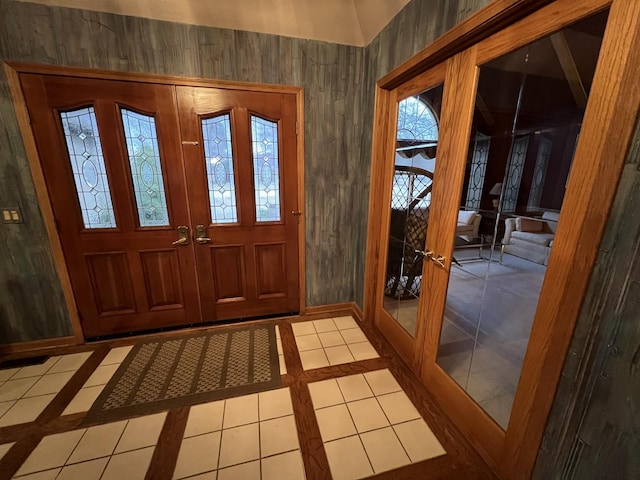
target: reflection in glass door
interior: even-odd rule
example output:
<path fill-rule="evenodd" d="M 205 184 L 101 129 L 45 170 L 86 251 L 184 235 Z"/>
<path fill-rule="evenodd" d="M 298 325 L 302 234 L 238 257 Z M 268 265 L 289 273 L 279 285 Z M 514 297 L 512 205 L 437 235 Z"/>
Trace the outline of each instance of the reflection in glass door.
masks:
<path fill-rule="evenodd" d="M 396 137 L 395 164 L 391 196 L 391 212 L 388 243 L 388 251 L 384 295 L 384 308 L 411 336 L 415 337 L 418 307 L 422 284 L 422 273 L 425 244 L 427 234 L 433 175 L 435 170 L 437 149 L 439 134 L 439 116 L 442 102 L 443 86 L 439 85 L 424 92 L 401 100 L 398 105 L 398 120 Z"/>
<path fill-rule="evenodd" d="M 464 205 L 460 209 L 437 362 L 501 427 L 507 428 L 518 382 L 563 202 L 567 181 L 608 15 L 604 11 L 481 66 L 462 199 Z M 473 222 L 474 215 L 480 216 L 477 230 L 471 229 L 471 238 L 460 233 Z"/>

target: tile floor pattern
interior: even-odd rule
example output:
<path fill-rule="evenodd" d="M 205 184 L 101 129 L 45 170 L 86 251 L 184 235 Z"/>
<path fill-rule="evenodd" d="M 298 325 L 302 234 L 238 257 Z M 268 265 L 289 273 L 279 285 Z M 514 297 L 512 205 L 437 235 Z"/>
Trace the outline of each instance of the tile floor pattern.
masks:
<path fill-rule="evenodd" d="M 199 405 L 191 408 L 173 477 L 175 479 L 215 479 L 222 480 L 238 479 L 249 480 L 271 480 L 282 479 L 285 471 L 287 480 L 304 480 L 305 476 L 289 388 L 288 387 Z"/>
<path fill-rule="evenodd" d="M 319 368 L 379 357 L 378 353 L 370 343 L 354 319 L 350 316 L 336 317 L 305 322 L 293 323 L 292 327 L 304 371 Z"/>
<path fill-rule="evenodd" d="M 309 389 L 331 471 L 334 480 L 362 478 L 445 454 L 445 450 L 388 369 L 384 369 L 309 384 Z"/>
<path fill-rule="evenodd" d="M 13 478 L 21 480 L 70 479 L 95 480 L 144 480 L 156 444 L 166 417 L 166 412 L 87 428 L 44 437 L 22 465 Z"/>
<path fill-rule="evenodd" d="M 280 335 L 280 330 L 278 326 L 275 327 L 276 337 L 277 349 L 279 358 L 280 374 L 286 374 L 287 372 L 286 368 L 286 364 L 284 356 L 284 352 Z"/>
<path fill-rule="evenodd" d="M 446 452 L 389 370 L 383 369 L 308 384 L 314 411 L 333 478 L 337 480 L 362 478 L 442 455 Z M 275 479 L 302 480 L 306 478 L 290 390 L 284 388 L 191 406 L 172 477 L 176 480 L 188 479 L 197 480 L 270 480 Z M 17 480 L 76 479 L 88 480 L 144 479 L 167 417 L 166 412 L 44 436 L 12 477 Z M 42 365 L 0 371 L 0 426 L 33 421 L 93 352 L 51 357 Z M 291 324 L 305 370 L 378 357 L 377 353 L 352 317 L 340 317 Z M 112 348 L 63 412 L 62 416 L 87 411 L 132 348 L 128 346 Z M 286 370 L 280 332 L 276 327 L 278 349 L 282 374 Z M 8 452 L 15 442 L 0 444 L 0 460 Z M 41 402 L 34 406 L 27 402 L 39 398 Z M 16 408 L 23 413 L 10 413 Z"/>
<path fill-rule="evenodd" d="M 74 354 L 51 357 L 41 364 L 11 369 L 0 370 L 0 427 L 30 422 L 34 421 L 44 410 L 87 359 L 93 352 L 82 352 Z"/>
<path fill-rule="evenodd" d="M 111 378 L 134 346 L 126 346 L 112 349 L 110 351 L 66 408 L 62 413 L 65 415 L 88 411 Z"/>

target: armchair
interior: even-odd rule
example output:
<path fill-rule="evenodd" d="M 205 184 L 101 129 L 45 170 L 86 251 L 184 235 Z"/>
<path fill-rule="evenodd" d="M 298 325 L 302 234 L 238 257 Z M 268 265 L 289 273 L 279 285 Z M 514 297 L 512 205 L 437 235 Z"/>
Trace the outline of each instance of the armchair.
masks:
<path fill-rule="evenodd" d="M 482 221 L 482 215 L 475 211 L 459 210 L 456 231 L 456 236 L 459 237 L 468 242 L 474 241 L 472 240 L 478 236 L 481 219 Z"/>

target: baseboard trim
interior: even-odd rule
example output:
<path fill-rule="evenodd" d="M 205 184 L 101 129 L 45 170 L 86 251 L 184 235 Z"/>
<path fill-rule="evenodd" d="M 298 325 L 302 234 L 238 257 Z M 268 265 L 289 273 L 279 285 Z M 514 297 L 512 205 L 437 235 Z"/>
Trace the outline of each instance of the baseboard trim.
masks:
<path fill-rule="evenodd" d="M 352 315 L 361 323 L 365 323 L 365 320 L 364 313 L 357 303 L 356 302 L 352 302 Z"/>
<path fill-rule="evenodd" d="M 360 307 L 354 302 L 344 302 L 346 303 L 326 304 L 328 305 L 313 306 L 307 307 L 305 314 L 300 318 L 303 320 L 308 317 L 319 317 L 331 315 L 342 315 L 349 314 L 356 318 L 360 323 L 364 322 L 364 314 Z"/>
<path fill-rule="evenodd" d="M 353 309 L 353 302 L 346 302 L 344 303 L 340 303 L 323 305 L 315 306 L 307 306 L 304 316 L 307 317 L 312 316 L 333 314 L 344 313 L 351 313 Z"/>
<path fill-rule="evenodd" d="M 74 336 L 66 336 L 68 337 L 63 337 L 15 343 L 4 344 L 0 345 L 0 355 L 10 355 L 24 353 L 34 351 L 40 351 L 52 348 L 71 346 L 79 345 L 76 339 Z"/>

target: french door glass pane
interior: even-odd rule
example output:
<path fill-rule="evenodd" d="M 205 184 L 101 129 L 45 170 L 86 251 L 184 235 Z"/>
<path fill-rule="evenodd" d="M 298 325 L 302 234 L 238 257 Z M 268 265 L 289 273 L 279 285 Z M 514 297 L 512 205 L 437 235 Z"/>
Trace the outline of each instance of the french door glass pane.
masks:
<path fill-rule="evenodd" d="M 229 113 L 202 120 L 202 126 L 210 206 L 212 223 L 234 223 L 238 221 L 237 213 L 236 192 L 234 174 L 234 164 L 231 138 L 230 117 Z"/>
<path fill-rule="evenodd" d="M 265 222 L 280 221 L 281 217 L 280 210 L 280 185 L 278 149 L 278 124 L 252 115 L 251 120 L 251 127 L 253 159 L 256 218 L 256 222 Z"/>
<path fill-rule="evenodd" d="M 131 173 L 132 176 L 140 227 L 153 226 L 164 226 L 169 225 L 169 220 L 163 180 L 155 122 L 154 117 L 140 114 L 123 108 L 121 114 L 123 123 Z"/>
<path fill-rule="evenodd" d="M 391 196 L 391 209 L 384 297 L 384 308 L 411 336 L 415 336 L 419 298 L 422 292 L 422 273 L 431 199 L 432 182 L 436 164 L 436 155 L 439 136 L 438 120 L 442 103 L 443 85 L 439 85 L 417 95 L 401 100 L 398 105 L 398 122 L 396 136 L 395 164 Z"/>
<path fill-rule="evenodd" d="M 586 19 L 481 66 L 469 150 L 469 157 L 463 192 L 479 194 L 479 201 L 472 206 L 481 218 L 478 229 L 473 231 L 478 244 L 470 244 L 461 234 L 468 211 L 460 210 L 437 360 L 438 364 L 503 428 L 507 428 L 548 262 L 554 246 L 555 234 L 563 204 L 566 186 L 607 19 L 607 11 Z M 479 138 L 486 138 L 485 171 L 479 193 L 474 177 L 474 160 Z"/>
<path fill-rule="evenodd" d="M 116 228 L 116 222 L 99 134 L 94 108 L 90 106 L 60 113 L 67 149 L 73 173 L 77 196 L 79 201 L 84 225 L 86 229 L 107 228 Z"/>

